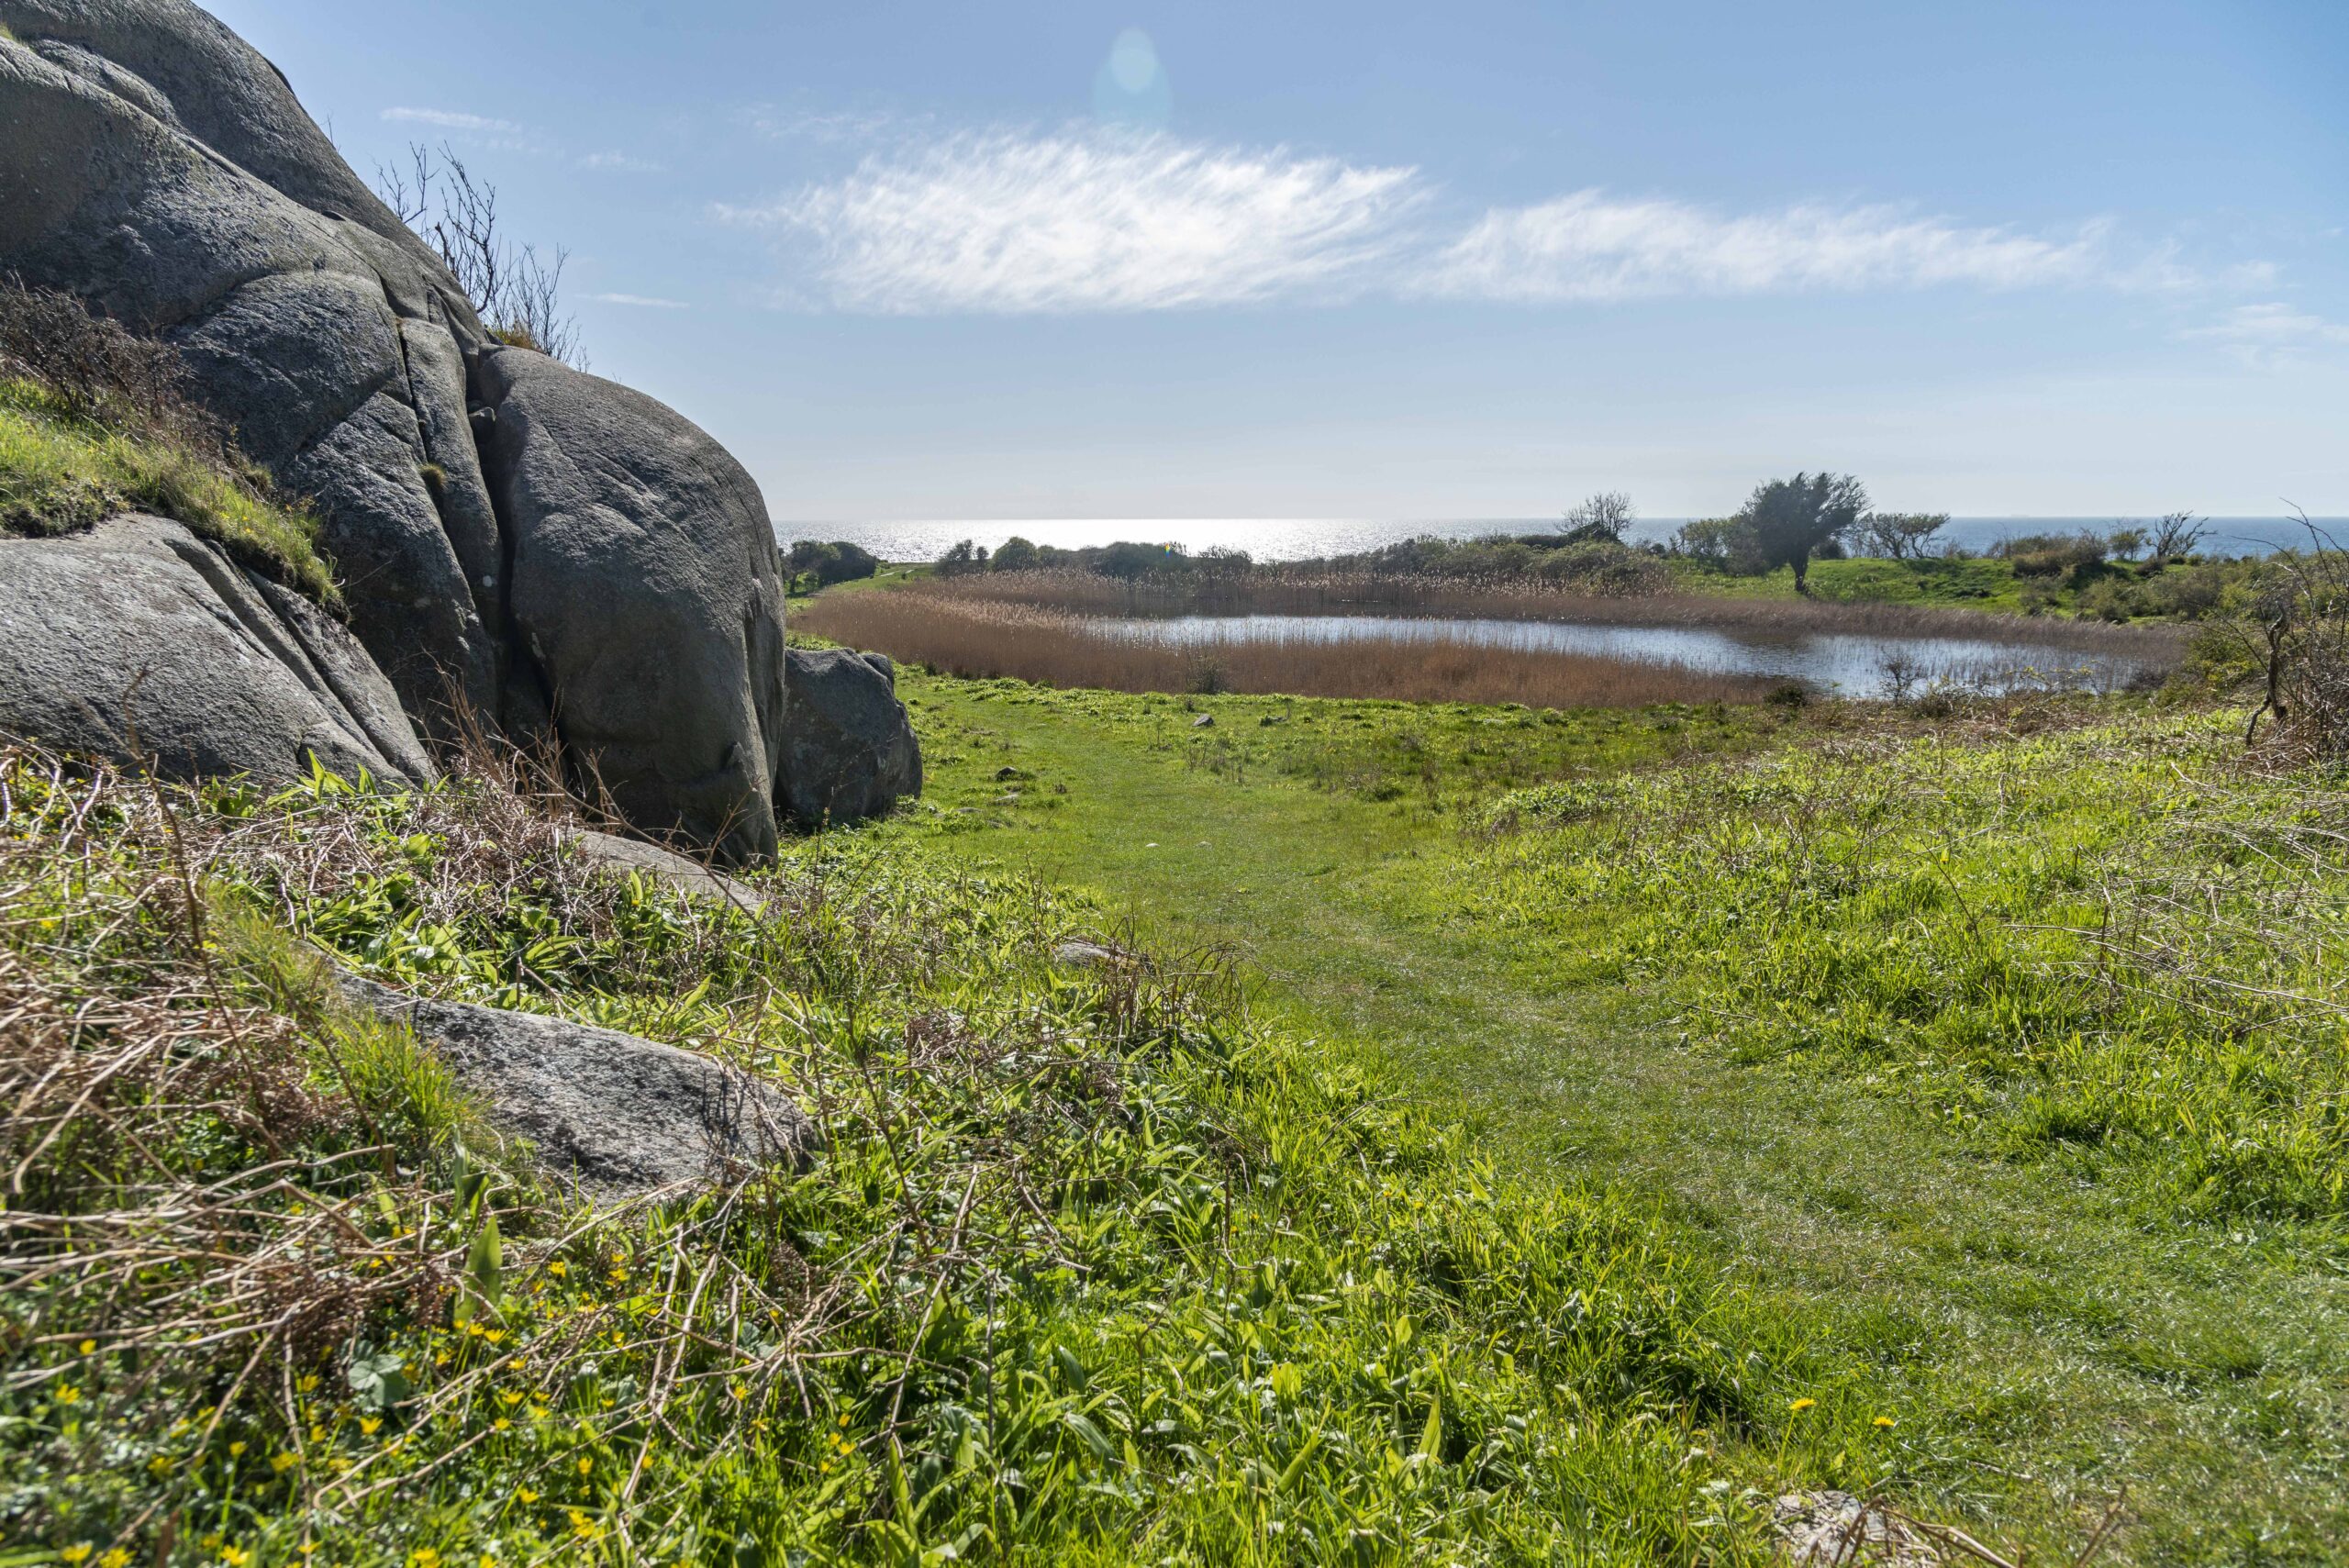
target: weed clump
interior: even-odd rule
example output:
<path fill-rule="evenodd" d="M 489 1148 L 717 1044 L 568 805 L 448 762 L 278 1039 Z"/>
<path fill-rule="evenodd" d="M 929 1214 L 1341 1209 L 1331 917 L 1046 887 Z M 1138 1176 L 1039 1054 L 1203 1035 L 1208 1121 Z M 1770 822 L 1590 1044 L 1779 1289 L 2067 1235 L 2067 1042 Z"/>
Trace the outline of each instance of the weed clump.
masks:
<path fill-rule="evenodd" d="M 93 315 L 70 295 L 0 279 L 0 531 L 38 538 L 80 532 L 117 513 L 141 508 L 183 523 L 248 565 L 332 607 L 341 600 L 330 569 L 317 549 L 317 524 L 305 506 L 280 496 L 265 474 L 239 455 L 227 428 L 188 397 L 184 368 L 173 350 Z"/>

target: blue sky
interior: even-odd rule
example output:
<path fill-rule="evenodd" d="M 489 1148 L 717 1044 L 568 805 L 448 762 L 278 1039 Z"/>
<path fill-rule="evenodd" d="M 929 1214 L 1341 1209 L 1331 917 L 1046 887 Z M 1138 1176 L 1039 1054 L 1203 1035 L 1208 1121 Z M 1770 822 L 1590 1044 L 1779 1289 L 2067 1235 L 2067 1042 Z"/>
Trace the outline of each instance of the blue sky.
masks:
<path fill-rule="evenodd" d="M 1543 516 L 1598 488 L 1629 490 L 1651 517 L 1720 512 L 1770 473 L 1823 465 L 1859 473 L 1882 505 L 1976 515 L 2349 512 L 2349 6 L 2341 0 L 1648 0 L 1643 4 L 990 4 L 382 0 L 363 9 L 307 0 L 217 0 L 216 11 L 273 58 L 362 172 L 415 140 L 445 141 L 501 188 L 517 237 L 562 244 L 592 368 L 663 396 L 724 439 L 760 479 L 777 518 Z"/>

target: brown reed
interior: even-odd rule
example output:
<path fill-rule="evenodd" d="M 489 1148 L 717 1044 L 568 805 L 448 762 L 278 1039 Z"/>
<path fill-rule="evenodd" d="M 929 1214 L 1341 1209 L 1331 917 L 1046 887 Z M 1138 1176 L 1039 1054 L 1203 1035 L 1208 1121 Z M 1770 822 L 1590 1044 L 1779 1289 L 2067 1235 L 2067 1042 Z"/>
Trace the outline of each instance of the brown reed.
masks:
<path fill-rule="evenodd" d="M 1164 693 L 1244 693 L 1575 707 L 1758 701 L 1786 682 L 1554 651 L 1494 648 L 1462 637 L 1317 643 L 1238 639 L 1208 648 L 1181 648 L 1118 637 L 1088 625 L 1082 616 L 924 586 L 818 599 L 796 616 L 796 628 L 964 677 L 1012 677 L 1059 686 Z"/>

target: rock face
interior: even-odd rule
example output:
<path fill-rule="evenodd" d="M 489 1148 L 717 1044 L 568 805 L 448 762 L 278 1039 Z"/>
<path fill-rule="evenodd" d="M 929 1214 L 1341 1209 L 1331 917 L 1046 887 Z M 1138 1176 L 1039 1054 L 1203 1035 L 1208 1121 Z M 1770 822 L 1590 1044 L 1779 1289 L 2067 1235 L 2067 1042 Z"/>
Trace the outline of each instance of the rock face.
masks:
<path fill-rule="evenodd" d="M 434 772 L 389 683 L 348 632 L 299 595 L 248 572 L 175 522 L 132 515 L 110 520 L 86 535 L 55 539 L 0 539 L 0 728 L 89 754 L 129 756 L 134 722 L 138 750 L 176 778 L 244 773 L 275 783 L 308 776 L 310 756 L 349 779 L 362 770 L 389 784 L 421 784 Z"/>
<path fill-rule="evenodd" d="M 426 363 L 421 393 L 402 343 L 408 319 L 477 347 L 483 329 L 451 277 L 339 159 L 271 66 L 202 11 L 173 0 L 0 0 L 0 266 L 37 284 L 70 290 L 137 329 L 160 333 L 183 350 L 203 398 L 236 428 L 246 450 L 284 483 L 318 501 L 325 544 L 349 585 L 355 631 L 392 678 L 411 713 L 428 713 L 456 689 L 483 712 L 493 712 L 495 655 L 423 473 L 427 455 L 418 403 L 465 399 L 462 383 L 445 384 L 449 366 Z"/>
<path fill-rule="evenodd" d="M 451 701 L 522 743 L 551 734 L 583 783 L 600 782 L 633 823 L 742 862 L 774 849 L 779 798 L 835 799 L 830 817 L 853 816 L 852 798 L 894 799 L 897 784 L 792 781 L 780 731 L 785 705 L 781 566 L 758 487 L 714 440 L 655 401 L 492 339 L 440 261 L 345 165 L 269 62 L 187 0 L 0 0 L 0 270 L 67 292 L 180 348 L 202 397 L 284 484 L 313 498 L 351 608 L 351 629 L 427 732 L 448 724 Z M 871 758 L 906 772 L 885 748 Z"/>
<path fill-rule="evenodd" d="M 791 816 L 808 826 L 885 815 L 903 797 L 920 794 L 923 780 L 920 752 L 904 707 L 895 695 L 893 666 L 885 656 L 839 650 L 792 650 L 785 663 L 786 711 L 781 790 Z"/>
<path fill-rule="evenodd" d="M 478 423 L 484 471 L 507 536 L 508 615 L 544 685 L 508 695 L 509 714 L 543 700 L 572 762 L 601 784 L 635 826 L 707 844 L 738 862 L 773 853 L 778 834 L 771 798 L 784 707 L 782 569 L 771 523 L 755 483 L 716 441 L 656 401 L 527 350 L 485 352 L 476 373 L 486 412 Z"/>
<path fill-rule="evenodd" d="M 626 1034 L 537 1015 L 415 997 L 348 975 L 340 982 L 347 996 L 380 1016 L 408 1026 L 453 1067 L 462 1084 L 485 1103 L 499 1129 L 529 1139 L 543 1166 L 605 1200 L 722 1180 L 730 1167 L 805 1162 L 823 1142 L 814 1124 L 777 1088 L 712 1059 Z"/>

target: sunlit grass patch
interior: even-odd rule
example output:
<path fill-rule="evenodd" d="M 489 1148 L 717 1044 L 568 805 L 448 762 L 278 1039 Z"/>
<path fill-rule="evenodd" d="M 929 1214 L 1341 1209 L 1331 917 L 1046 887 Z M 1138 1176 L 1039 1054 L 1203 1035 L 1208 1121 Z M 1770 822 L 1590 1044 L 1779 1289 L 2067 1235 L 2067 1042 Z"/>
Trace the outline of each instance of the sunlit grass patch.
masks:
<path fill-rule="evenodd" d="M 159 435 L 112 431 L 68 413 L 60 400 L 26 380 L 0 380 L 0 532 L 54 537 L 83 530 L 117 513 L 139 509 L 176 520 L 219 544 L 244 563 L 330 605 L 340 598 L 330 570 L 317 550 L 317 521 L 304 508 L 265 497 L 261 483 Z"/>
<path fill-rule="evenodd" d="M 2243 766 L 2232 717 L 2146 718 L 1979 745 L 1928 740 L 1781 751 L 1756 762 L 1518 792 L 1492 808 L 1505 834 L 1483 858 L 1478 915 L 1552 946 L 1562 970 L 1591 984 L 1637 984 L 1687 1009 L 1689 1026 L 1748 1061 L 1816 1063 L 1908 1095 L 2017 1150 L 2082 1152 L 2158 1203 L 2192 1214 L 2258 1212 L 2339 1219 L 2349 1178 L 2349 1134 L 2338 1113 L 2349 1079 L 2349 797 L 2314 776 L 2263 775 Z"/>

